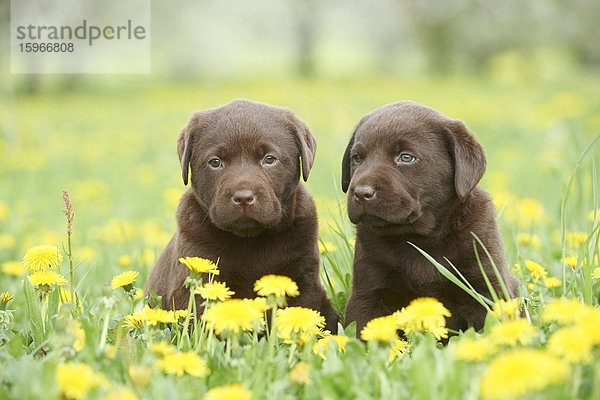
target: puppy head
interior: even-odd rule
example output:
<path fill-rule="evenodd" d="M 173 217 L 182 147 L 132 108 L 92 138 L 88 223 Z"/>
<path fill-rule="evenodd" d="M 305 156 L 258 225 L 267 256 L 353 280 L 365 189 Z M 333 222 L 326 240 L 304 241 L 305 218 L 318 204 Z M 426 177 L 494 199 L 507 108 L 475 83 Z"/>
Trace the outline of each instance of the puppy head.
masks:
<path fill-rule="evenodd" d="M 192 188 L 197 198 L 208 210 L 212 223 L 218 228 L 243 237 L 253 237 L 268 229 L 276 229 L 292 210 L 286 209 L 286 202 L 291 199 L 299 182 L 301 164 L 303 177 L 306 182 L 315 157 L 316 141 L 312 133 L 305 123 L 288 109 L 242 99 L 217 108 L 195 112 L 178 136 L 178 152 L 182 167 L 183 182 L 187 185 L 190 171 Z"/>
<path fill-rule="evenodd" d="M 357 126 L 344 154 L 342 165 L 342 189 L 348 193 L 348 215 L 354 224 L 362 223 L 383 234 L 411 234 L 427 235 L 435 230 L 441 217 L 446 213 L 456 200 L 463 201 L 480 180 L 486 168 L 486 158 L 482 147 L 470 133 L 462 121 L 453 120 L 430 108 L 417 103 L 405 101 L 386 105 L 364 116 Z"/>

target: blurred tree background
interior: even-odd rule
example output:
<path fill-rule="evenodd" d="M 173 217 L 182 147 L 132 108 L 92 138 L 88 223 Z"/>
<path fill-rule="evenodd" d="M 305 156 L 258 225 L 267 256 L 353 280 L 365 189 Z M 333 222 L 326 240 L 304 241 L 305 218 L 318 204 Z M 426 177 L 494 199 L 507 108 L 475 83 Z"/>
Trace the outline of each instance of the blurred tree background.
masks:
<path fill-rule="evenodd" d="M 597 70 L 600 64 L 600 25 L 598 19 L 600 4 L 597 0 L 508 0 L 504 1 L 458 0 L 450 2 L 438 0 L 323 1 L 311 0 L 257 0 L 250 2 L 227 0 L 207 0 L 152 1 L 152 79 L 187 80 L 235 79 L 253 77 L 344 77 L 372 73 L 403 77 L 419 75 L 476 74 L 505 74 L 500 79 L 555 79 L 584 70 Z M 51 76 L 5 75 L 3 87 L 23 91 L 43 90 L 45 85 L 58 83 L 68 89 L 90 81 L 98 81 L 97 76 L 77 77 L 77 85 L 72 84 L 74 76 Z M 8 38 L 9 0 L 2 0 L 0 14 L 3 36 Z M 9 64 L 6 39 L 1 50 L 4 75 Z"/>

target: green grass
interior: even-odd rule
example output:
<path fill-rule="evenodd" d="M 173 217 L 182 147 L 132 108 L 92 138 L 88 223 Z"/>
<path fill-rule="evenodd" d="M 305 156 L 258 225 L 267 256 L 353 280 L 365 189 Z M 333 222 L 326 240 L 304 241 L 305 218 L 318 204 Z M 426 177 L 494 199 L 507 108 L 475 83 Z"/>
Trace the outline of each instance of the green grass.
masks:
<path fill-rule="evenodd" d="M 211 388 L 227 383 L 243 382 L 256 398 L 401 398 L 480 398 L 480 380 L 494 356 L 475 364 L 455 358 L 456 338 L 445 349 L 428 334 L 411 335 L 411 353 L 390 363 L 385 346 L 350 339 L 344 352 L 329 351 L 325 360 L 311 352 L 312 344 L 295 347 L 277 340 L 239 338 L 228 356 L 224 342 L 213 340 L 211 349 L 193 342 L 192 348 L 206 360 L 212 373 L 204 378 L 166 376 L 154 365 L 159 357 L 147 349 L 151 339 L 181 337 L 182 328 L 164 326 L 153 330 L 127 330 L 119 323 L 132 309 L 122 291 L 113 291 L 108 282 L 121 271 L 119 257 L 130 256 L 129 268 L 140 273 L 135 285 L 142 288 L 157 256 L 175 230 L 174 211 L 183 188 L 175 146 L 177 134 L 194 110 L 217 106 L 240 96 L 289 107 L 308 123 L 318 139 L 317 157 L 307 185 L 316 200 L 320 219 L 323 281 L 336 308 L 343 314 L 351 283 L 354 228 L 345 215 L 345 197 L 339 186 L 342 155 L 353 128 L 362 115 L 385 103 L 405 99 L 420 101 L 452 117 L 464 120 L 485 147 L 489 166 L 481 184 L 496 200 L 508 265 L 521 264 L 513 273 L 522 281 L 520 292 L 529 320 L 539 330 L 527 348 L 544 349 L 559 325 L 539 319 L 547 303 L 560 296 L 578 299 L 598 308 L 599 287 L 591 275 L 598 266 L 598 214 L 591 211 L 600 208 L 597 165 L 600 104 L 597 75 L 553 85 L 510 86 L 482 78 L 397 79 L 367 76 L 360 79 L 306 80 L 279 79 L 229 82 L 169 83 L 119 78 L 111 85 L 68 93 L 58 92 L 3 98 L 0 137 L 0 261 L 20 260 L 27 249 L 36 244 L 52 244 L 67 249 L 61 189 L 69 190 L 74 206 L 73 248 L 76 288 L 84 310 L 76 315 L 86 334 L 84 350 L 75 353 L 69 321 L 73 318 L 67 306 L 57 306 L 58 296 L 53 293 L 47 306 L 40 303 L 28 280 L 0 273 L 0 291 L 10 290 L 15 296 L 0 319 L 0 398 L 56 398 L 59 390 L 54 376 L 58 364 L 70 361 L 84 362 L 105 376 L 107 383 L 91 392 L 90 397 L 103 397 L 117 386 L 131 387 L 140 398 L 198 398 Z M 555 385 L 531 393 L 530 398 L 596 398 L 600 391 L 599 349 L 594 346 L 592 363 L 570 365 L 568 375 Z M 525 260 L 537 261 L 562 286 L 550 289 L 527 270 Z M 311 383 L 292 383 L 288 374 L 300 361 L 308 364 Z M 149 383 L 132 381 L 128 372 L 130 365 L 150 367 Z M 576 256 L 576 268 L 564 264 L 564 256 Z M 490 317 L 482 337 L 486 337 L 497 322 Z M 68 277 L 66 255 L 59 272 Z M 536 236 L 532 244 L 526 244 L 524 233 Z M 344 333 L 354 338 L 353 324 Z M 503 346 L 496 354 L 507 354 L 510 349 Z"/>

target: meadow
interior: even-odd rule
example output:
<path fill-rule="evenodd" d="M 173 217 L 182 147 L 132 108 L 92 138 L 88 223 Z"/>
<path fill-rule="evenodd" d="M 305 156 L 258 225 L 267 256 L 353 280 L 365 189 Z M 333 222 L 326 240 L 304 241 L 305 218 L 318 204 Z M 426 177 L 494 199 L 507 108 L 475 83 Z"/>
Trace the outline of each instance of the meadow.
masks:
<path fill-rule="evenodd" d="M 600 75 L 584 75 L 552 81 L 515 73 L 491 77 L 405 78 L 378 77 L 314 79 L 249 79 L 234 81 L 169 82 L 120 77 L 72 91 L 50 90 L 34 96 L 14 93 L 2 98 L 0 136 L 0 301 L 0 398 L 70 398 L 353 399 L 477 399 L 481 398 L 600 399 L 599 219 L 600 197 L 597 158 L 600 153 Z M 415 308 L 405 342 L 396 336 L 397 319 L 382 320 L 366 344 L 356 339 L 353 324 L 332 338 L 319 330 L 319 316 L 296 319 L 280 311 L 273 329 L 264 328 L 264 308 L 285 302 L 281 290 L 265 290 L 265 302 L 237 304 L 246 317 L 259 309 L 255 319 L 226 325 L 217 314 L 196 319 L 185 313 L 167 314 L 145 308 L 141 292 L 156 258 L 175 230 L 174 210 L 184 189 L 175 147 L 177 135 L 194 110 L 218 106 L 240 96 L 290 108 L 308 123 L 318 139 L 317 156 L 307 186 L 316 201 L 320 219 L 322 279 L 335 306 L 342 316 L 351 281 L 354 229 L 345 214 L 345 196 L 339 187 L 341 157 L 353 128 L 362 115 L 388 102 L 410 99 L 432 106 L 448 116 L 464 120 L 486 149 L 489 166 L 480 185 L 490 192 L 496 204 L 508 265 L 522 283 L 517 303 L 490 298 L 488 319 L 482 333 L 470 330 L 452 337 L 446 347 L 437 342 L 440 314 Z M 57 246 L 60 256 L 38 265 L 30 250 L 38 245 Z M 30 279 L 37 269 L 47 269 L 49 262 L 62 277 L 50 284 Z M 63 190 L 67 190 L 74 214 L 71 235 L 68 231 Z M 208 298 L 212 308 L 226 303 Z M 188 324 L 196 325 L 191 335 L 186 334 Z M 71 301 L 71 283 L 77 300 Z M 208 283 L 195 281 L 192 288 Z"/>

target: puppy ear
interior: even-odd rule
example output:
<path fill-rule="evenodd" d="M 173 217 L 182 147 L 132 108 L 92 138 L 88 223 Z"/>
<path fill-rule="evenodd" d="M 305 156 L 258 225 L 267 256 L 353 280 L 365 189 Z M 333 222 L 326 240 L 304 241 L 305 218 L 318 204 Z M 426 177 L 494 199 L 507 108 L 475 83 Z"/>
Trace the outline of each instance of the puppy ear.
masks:
<path fill-rule="evenodd" d="M 182 177 L 184 185 L 188 185 L 188 175 L 191 157 L 194 138 L 196 131 L 199 129 L 201 121 L 205 114 L 203 111 L 195 111 L 192 115 L 185 127 L 180 131 L 177 142 L 177 149 L 179 158 L 181 163 L 182 173 Z"/>
<path fill-rule="evenodd" d="M 290 111 L 290 118 L 292 125 L 292 129 L 296 137 L 300 152 L 302 173 L 303 180 L 306 182 L 315 159 L 317 142 L 316 144 L 316 139 L 312 132 L 304 121 Z"/>
<path fill-rule="evenodd" d="M 351 179 L 351 150 L 354 144 L 356 133 L 362 125 L 368 118 L 370 114 L 366 114 L 368 115 L 363 116 L 356 126 L 353 132 L 352 136 L 348 145 L 347 146 L 342 159 L 342 189 L 345 194 L 348 190 Z"/>
<path fill-rule="evenodd" d="M 354 144 L 354 140 L 356 131 L 355 129 L 349 143 L 346 148 L 342 160 L 342 189 L 345 194 L 348 190 L 351 179 L 351 164 L 350 166 L 351 158 L 351 150 Z"/>
<path fill-rule="evenodd" d="M 486 169 L 487 160 L 483 148 L 461 120 L 453 120 L 447 125 L 450 133 L 451 146 L 454 154 L 455 168 L 454 184 L 456 192 L 460 200 L 464 200 L 481 179 Z"/>

